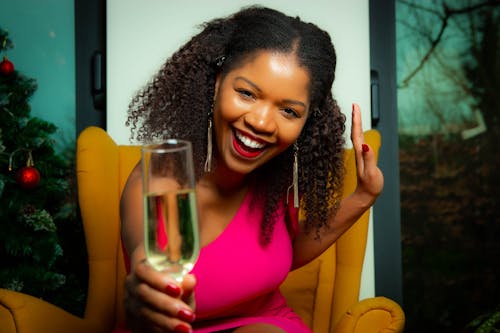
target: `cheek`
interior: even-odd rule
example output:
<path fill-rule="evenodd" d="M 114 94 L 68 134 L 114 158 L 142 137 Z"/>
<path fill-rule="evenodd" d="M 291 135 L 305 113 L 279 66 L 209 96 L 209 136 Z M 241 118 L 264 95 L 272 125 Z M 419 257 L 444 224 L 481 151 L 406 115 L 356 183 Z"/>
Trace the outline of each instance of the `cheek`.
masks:
<path fill-rule="evenodd" d="M 291 145 L 295 143 L 299 137 L 304 127 L 305 123 L 306 122 L 301 122 L 299 123 L 290 124 L 283 126 L 280 130 L 280 145 L 282 150 L 286 149 Z"/>
<path fill-rule="evenodd" d="M 217 100 L 214 106 L 213 114 L 215 134 L 217 138 L 219 144 L 224 140 L 224 136 L 228 136 L 230 125 L 236 121 L 237 121 L 240 115 L 237 108 L 235 107 L 234 102 L 227 98 L 221 96 Z"/>
<path fill-rule="evenodd" d="M 218 116 L 222 121 L 229 122 L 233 122 L 239 119 L 248 109 L 248 105 L 245 105 L 236 95 L 232 94 L 227 94 L 221 96 L 218 100 L 217 110 Z"/>

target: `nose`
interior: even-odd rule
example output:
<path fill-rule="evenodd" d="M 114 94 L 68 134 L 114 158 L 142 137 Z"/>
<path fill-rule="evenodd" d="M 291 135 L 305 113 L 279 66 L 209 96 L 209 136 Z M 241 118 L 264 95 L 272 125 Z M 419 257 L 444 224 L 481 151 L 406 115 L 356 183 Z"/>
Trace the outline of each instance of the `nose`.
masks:
<path fill-rule="evenodd" d="M 245 115 L 244 120 L 245 124 L 252 129 L 255 133 L 262 134 L 270 135 L 274 133 L 276 129 L 276 122 L 274 118 L 273 109 L 267 106 L 260 106 L 255 108 L 249 112 Z"/>

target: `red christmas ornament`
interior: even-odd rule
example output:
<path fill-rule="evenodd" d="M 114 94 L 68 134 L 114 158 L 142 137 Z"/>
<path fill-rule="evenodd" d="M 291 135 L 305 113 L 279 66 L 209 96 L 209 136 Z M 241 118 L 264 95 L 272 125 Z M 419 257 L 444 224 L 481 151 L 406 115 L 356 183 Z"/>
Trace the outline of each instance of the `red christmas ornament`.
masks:
<path fill-rule="evenodd" d="M 0 62 L 0 73 L 3 75 L 9 75 L 13 73 L 14 71 L 14 64 L 10 61 L 4 55 L 2 62 Z"/>
<path fill-rule="evenodd" d="M 40 181 L 40 174 L 38 170 L 34 166 L 34 162 L 32 156 L 31 150 L 28 150 L 28 157 L 27 161 L 26 166 L 18 170 L 16 177 L 16 180 L 19 185 L 25 189 L 32 189 L 36 187 Z M 12 169 L 12 161 L 13 155 L 19 150 L 15 150 L 11 155 L 9 159 L 9 171 L 13 170 Z"/>
<path fill-rule="evenodd" d="M 17 173 L 17 179 L 16 179 L 18 184 L 25 189 L 32 189 L 36 187 L 39 183 L 40 181 L 40 174 L 38 170 L 34 167 L 32 166 L 28 166 L 21 168 Z"/>

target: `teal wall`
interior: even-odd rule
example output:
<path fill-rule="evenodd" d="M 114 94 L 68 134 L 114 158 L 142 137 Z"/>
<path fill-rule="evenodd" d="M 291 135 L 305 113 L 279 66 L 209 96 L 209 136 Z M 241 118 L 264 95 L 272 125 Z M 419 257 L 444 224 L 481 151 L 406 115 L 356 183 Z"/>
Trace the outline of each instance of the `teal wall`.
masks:
<path fill-rule="evenodd" d="M 73 142 L 75 138 L 75 86 L 74 21 L 74 2 L 70 0 L 26 0 L 6 1 L 0 0 L 0 26 L 9 32 L 9 36 L 14 45 L 13 49 L 7 51 L 6 56 L 13 62 L 16 69 L 26 76 L 37 80 L 38 87 L 30 102 L 32 109 L 32 115 L 43 119 L 56 125 L 59 129 L 55 136 L 58 148 Z"/>

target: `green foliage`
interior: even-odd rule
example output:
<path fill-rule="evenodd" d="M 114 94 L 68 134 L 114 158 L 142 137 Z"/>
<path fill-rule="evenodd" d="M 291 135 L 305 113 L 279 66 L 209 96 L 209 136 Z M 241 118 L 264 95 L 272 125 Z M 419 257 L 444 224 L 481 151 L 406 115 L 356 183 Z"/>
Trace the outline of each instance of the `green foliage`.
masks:
<path fill-rule="evenodd" d="M 495 310 L 481 315 L 473 320 L 473 321 L 466 327 L 476 329 L 472 332 L 477 333 L 496 333 L 500 332 L 500 305 Z"/>
<path fill-rule="evenodd" d="M 15 71 L 9 75 L 0 73 L 0 230 L 0 256 L 2 260 L 0 267 L 0 287 L 18 291 L 42 298 L 75 314 L 82 314 L 86 288 L 87 274 L 85 246 L 81 224 L 76 203 L 75 164 L 74 144 L 61 153 L 56 151 L 53 135 L 57 130 L 56 125 L 30 115 L 31 111 L 29 100 L 37 88 L 36 81 Z M 21 168 L 29 165 L 31 156 L 35 167 L 40 172 L 40 182 L 36 187 L 28 189 L 22 187 L 17 178 L 17 172 Z M 3 51 L 12 46 L 5 31 L 0 29 L 0 47 Z"/>
<path fill-rule="evenodd" d="M 0 51 L 5 51 L 9 49 L 13 48 L 13 44 L 8 35 L 8 32 L 4 30 L 0 27 Z"/>

